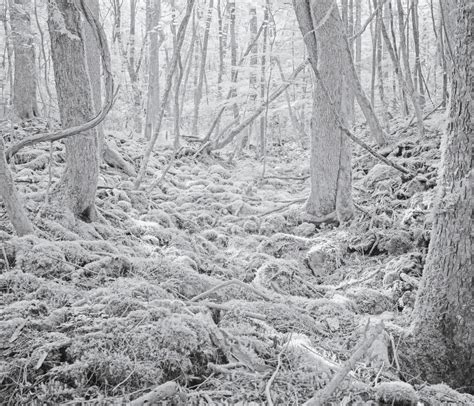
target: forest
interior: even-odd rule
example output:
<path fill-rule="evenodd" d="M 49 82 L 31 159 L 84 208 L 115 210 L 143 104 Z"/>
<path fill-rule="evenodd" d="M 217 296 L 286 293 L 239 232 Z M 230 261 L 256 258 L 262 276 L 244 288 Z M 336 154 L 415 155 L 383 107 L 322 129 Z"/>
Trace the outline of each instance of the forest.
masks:
<path fill-rule="evenodd" d="M 463 0 L 0 0 L 0 405 L 396 405 L 474 405 L 474 270 L 472 262 L 472 145 L 474 25 L 473 2 Z"/>

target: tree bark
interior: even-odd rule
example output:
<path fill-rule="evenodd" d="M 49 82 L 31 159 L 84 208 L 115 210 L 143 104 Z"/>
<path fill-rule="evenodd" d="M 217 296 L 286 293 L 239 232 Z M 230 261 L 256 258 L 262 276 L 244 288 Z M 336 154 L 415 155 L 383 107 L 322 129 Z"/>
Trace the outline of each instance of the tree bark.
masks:
<path fill-rule="evenodd" d="M 307 213 L 320 218 L 337 213 L 337 217 L 341 222 L 350 219 L 353 215 L 353 207 L 351 191 L 351 145 L 339 127 L 336 117 L 318 79 L 314 93 L 313 114 L 311 125 L 312 136 L 311 143 L 311 191 L 306 206 Z M 316 62 L 315 72 L 319 72 L 321 80 L 328 84 L 328 92 L 343 121 L 347 126 L 347 120 L 351 115 L 351 104 L 348 95 L 350 91 L 347 76 L 348 72 L 343 69 L 347 60 L 345 45 L 344 32 L 338 10 L 334 8 L 332 0 L 325 0 L 309 3 L 305 0 L 294 0 L 296 15 L 311 58 L 312 65 Z M 335 65 L 342 69 L 334 69 Z"/>
<path fill-rule="evenodd" d="M 473 109 L 471 91 L 473 83 L 473 73 L 472 58 L 474 47 L 473 15 L 466 2 L 459 0 L 451 0 L 450 11 L 457 10 L 458 16 L 455 33 L 450 40 L 454 48 L 454 69 L 452 73 L 451 98 L 448 124 L 442 145 L 442 156 L 434 215 L 434 221 L 428 255 L 415 306 L 412 334 L 415 349 L 409 350 L 410 366 L 425 379 L 432 383 L 445 382 L 455 388 L 462 387 L 469 392 L 474 393 L 474 320 L 473 305 L 474 283 L 472 261 L 473 245 L 471 236 L 472 230 L 472 158 L 471 154 Z"/>
<path fill-rule="evenodd" d="M 66 0 L 53 0 L 48 3 L 48 24 L 51 41 L 51 48 L 61 122 L 63 128 L 71 127 L 88 121 L 94 114 L 93 102 L 87 70 L 80 12 L 76 1 Z M 96 215 L 95 202 L 99 168 L 97 133 L 95 129 L 91 129 L 78 135 L 65 139 L 66 153 L 66 168 L 57 187 L 60 198 L 75 216 L 87 221 L 93 221 Z"/>
<path fill-rule="evenodd" d="M 102 104 L 101 61 L 100 48 L 94 27 L 93 27 L 86 21 L 84 21 L 84 35 L 85 49 L 88 71 L 93 98 L 94 114 L 96 114 L 101 110 Z M 98 0 L 86 0 L 85 2 L 95 17 L 99 20 L 100 10 Z M 105 141 L 102 123 L 96 127 L 98 137 L 99 155 L 101 157 Z"/>
<path fill-rule="evenodd" d="M 10 0 L 10 17 L 12 38 L 13 42 L 14 58 L 13 104 L 15 115 L 21 120 L 27 120 L 39 115 L 36 94 L 36 87 L 37 81 L 35 63 L 35 49 L 30 20 L 31 0 Z"/>
<path fill-rule="evenodd" d="M 269 14 L 269 9 L 270 5 L 268 0 L 266 2 L 264 8 L 263 32 L 262 45 L 261 59 L 260 86 L 260 98 L 263 104 L 265 98 L 266 92 L 266 78 L 267 50 L 268 36 Z M 262 115 L 260 118 L 259 141 L 259 156 L 262 157 L 265 155 L 266 145 L 265 133 L 266 131 L 266 116 Z"/>
<path fill-rule="evenodd" d="M 21 202 L 14 184 L 13 179 L 5 158 L 5 149 L 3 137 L 0 134 L 0 196 L 3 201 L 9 218 L 18 236 L 21 236 L 34 233 L 33 226 L 26 213 Z"/>
<path fill-rule="evenodd" d="M 237 45 L 235 23 L 236 25 L 236 11 L 235 0 L 228 0 L 228 7 L 230 18 L 230 25 L 229 29 L 230 33 L 231 62 L 231 79 L 233 83 L 236 81 L 237 75 Z M 237 104 L 233 102 L 233 114 L 235 120 L 239 115 L 239 110 Z M 235 98 L 237 95 L 236 85 L 232 85 L 232 98 Z"/>
<path fill-rule="evenodd" d="M 159 39 L 158 26 L 161 16 L 161 0 L 151 0 L 147 12 L 149 16 L 150 27 L 149 28 L 149 36 L 150 40 L 149 45 L 148 85 L 147 98 L 147 103 L 145 123 L 145 131 L 144 135 L 146 140 L 150 140 L 156 121 L 158 112 L 160 97 L 159 74 Z"/>
<path fill-rule="evenodd" d="M 199 117 L 200 105 L 202 97 L 202 91 L 204 80 L 207 56 L 209 37 L 210 28 L 212 19 L 213 7 L 213 0 L 209 0 L 205 29 L 203 39 L 202 49 L 200 62 L 199 67 L 198 79 L 194 94 L 194 113 L 193 118 L 192 129 L 193 135 L 197 136 L 199 131 L 198 125 Z"/>

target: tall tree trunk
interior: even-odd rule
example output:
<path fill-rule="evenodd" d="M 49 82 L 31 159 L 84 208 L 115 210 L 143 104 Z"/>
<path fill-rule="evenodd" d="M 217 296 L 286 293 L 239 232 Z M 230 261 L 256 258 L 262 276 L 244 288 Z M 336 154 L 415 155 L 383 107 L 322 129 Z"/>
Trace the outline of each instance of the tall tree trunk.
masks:
<path fill-rule="evenodd" d="M 362 36 L 358 35 L 355 42 L 355 60 L 357 75 L 361 78 L 362 67 L 361 63 L 362 47 Z M 361 27 L 362 0 L 356 0 L 355 7 L 355 17 L 354 32 L 357 33 L 360 31 Z"/>
<path fill-rule="evenodd" d="M 258 29 L 257 16 L 257 9 L 255 5 L 251 3 L 249 10 L 249 28 L 250 36 L 249 40 L 252 45 L 250 53 L 250 60 L 249 97 L 249 109 L 254 111 L 258 92 L 257 89 L 257 75 L 258 53 L 258 44 L 256 40 L 257 33 Z M 243 146 L 246 142 L 246 140 L 251 140 L 252 135 L 253 123 L 249 125 L 247 135 L 242 142 Z"/>
<path fill-rule="evenodd" d="M 81 17 L 76 1 L 66 0 L 53 0 L 48 3 L 48 24 L 51 41 L 51 53 L 53 62 L 61 123 L 64 128 L 70 127 L 84 123 L 93 117 L 94 108 L 89 79 L 87 71 L 82 30 Z M 66 138 L 64 142 L 66 147 L 66 167 L 58 186 L 61 198 L 74 215 L 86 221 L 93 221 L 96 215 L 95 202 L 99 167 L 97 134 L 95 128 L 73 137 Z"/>
<path fill-rule="evenodd" d="M 319 80 L 317 81 L 314 93 L 313 112 L 311 127 L 312 136 L 311 141 L 311 192 L 306 205 L 306 209 L 308 213 L 319 218 L 333 215 L 343 221 L 353 217 L 353 207 L 351 191 L 351 148 L 348 140 L 339 128 L 336 117 L 329 103 Z M 339 15 L 338 10 L 332 9 L 327 20 L 325 17 L 333 6 L 332 0 L 324 0 L 312 2 L 310 6 L 306 0 L 293 0 L 295 11 L 310 57 L 311 64 L 320 75 L 321 79 L 327 86 L 331 99 L 340 114 L 341 120 L 347 124 L 347 118 L 351 116 L 351 106 L 348 98 L 349 90 L 346 76 L 343 68 L 346 58 L 344 44 L 344 31 L 340 29 L 342 25 Z M 335 65 L 342 69 L 334 69 Z M 318 30 L 313 29 L 318 26 Z"/>
<path fill-rule="evenodd" d="M 264 103 L 266 92 L 266 79 L 267 49 L 268 35 L 269 13 L 269 5 L 268 0 L 266 0 L 264 11 L 263 30 L 262 46 L 261 61 L 260 94 L 260 98 Z M 266 141 L 265 138 L 266 118 L 264 114 L 260 118 L 259 145 L 259 156 L 265 156 L 265 145 Z"/>
<path fill-rule="evenodd" d="M 446 107 L 447 103 L 448 95 L 448 71 L 446 58 L 445 47 L 445 33 L 443 29 L 443 23 L 442 0 L 440 0 L 439 5 L 439 36 L 438 34 L 440 51 L 442 72 L 442 107 Z"/>
<path fill-rule="evenodd" d="M 129 44 L 129 53 L 128 68 L 133 92 L 134 114 L 134 128 L 135 132 L 142 133 L 141 99 L 141 93 L 138 82 L 139 80 L 135 57 L 135 51 L 136 42 L 135 38 L 136 32 L 136 16 L 137 0 L 130 0 L 130 21 Z"/>
<path fill-rule="evenodd" d="M 383 45 L 381 27 L 382 29 L 383 15 L 383 11 L 381 7 L 377 13 L 376 19 L 378 20 L 376 35 L 378 39 L 377 44 L 377 82 L 378 92 L 381 104 L 384 126 L 389 131 L 389 121 L 388 104 L 385 97 L 384 80 L 385 82 L 383 67 Z M 383 0 L 379 0 L 379 5 L 380 5 Z"/>
<path fill-rule="evenodd" d="M 379 30 L 380 22 L 377 18 L 375 21 L 375 27 L 372 33 L 372 47 L 371 70 L 370 93 L 370 100 L 372 105 L 374 105 L 375 99 L 375 83 L 377 68 L 377 51 L 379 40 L 378 32 Z M 374 9 L 377 7 L 377 0 L 373 0 Z"/>
<path fill-rule="evenodd" d="M 418 5 L 418 0 L 412 0 L 412 20 L 413 36 L 415 55 L 415 70 L 414 74 L 415 82 L 415 89 L 418 89 L 419 94 L 419 98 L 420 108 L 423 110 L 425 103 L 425 97 L 424 84 L 421 66 L 419 26 Z"/>
<path fill-rule="evenodd" d="M 134 183 L 135 190 L 139 188 L 146 174 L 149 161 L 161 127 L 166 107 L 167 106 L 173 82 L 173 78 L 180 59 L 180 53 L 184 40 L 188 23 L 194 6 L 195 0 L 188 0 L 186 6 L 185 14 L 181 22 L 177 33 L 176 44 L 166 77 L 165 85 L 158 115 L 157 124 L 145 150 L 139 173 Z"/>
<path fill-rule="evenodd" d="M 33 226 L 26 213 L 21 202 L 14 184 L 12 176 L 5 158 L 5 149 L 3 137 L 0 135 L 0 196 L 5 206 L 9 218 L 18 236 L 22 236 L 28 234 L 34 233 Z"/>
<path fill-rule="evenodd" d="M 88 71 L 92 93 L 93 99 L 94 114 L 97 114 L 102 108 L 102 89 L 101 76 L 101 62 L 100 49 L 94 28 L 86 21 L 84 21 L 83 29 L 85 49 Z M 95 0 L 86 0 L 85 2 L 94 16 L 98 19 L 100 14 L 99 3 Z M 104 133 L 102 123 L 96 127 L 98 137 L 99 153 L 101 157 L 104 145 Z"/>
<path fill-rule="evenodd" d="M 425 379 L 432 383 L 445 382 L 455 388 L 461 387 L 474 394 L 474 314 L 473 310 L 474 296 L 474 283 L 472 263 L 473 244 L 472 235 L 472 157 L 471 153 L 473 108 L 472 101 L 473 70 L 472 57 L 474 50 L 474 22 L 472 10 L 465 1 L 451 0 L 449 5 L 451 14 L 456 8 L 458 15 L 455 34 L 451 36 L 450 41 L 453 47 L 454 69 L 452 73 L 451 100 L 448 124 L 442 145 L 442 157 L 438 185 L 438 193 L 434 211 L 434 221 L 429 250 L 415 306 L 412 334 L 414 348 L 407 348 L 410 366 Z"/>
<path fill-rule="evenodd" d="M 400 88 L 406 91 L 410 97 L 411 102 L 412 102 L 417 120 L 417 124 L 419 135 L 422 136 L 424 135 L 424 130 L 423 117 L 418 98 L 418 93 L 414 90 L 412 81 L 410 85 L 410 83 L 406 81 L 403 75 L 399 60 L 393 47 L 388 36 L 387 31 L 383 22 L 382 23 L 381 28 L 383 37 L 393 64 L 395 72 L 396 72 Z"/>
<path fill-rule="evenodd" d="M 148 86 L 146 107 L 145 131 L 144 135 L 146 140 L 150 139 L 156 122 L 158 113 L 160 98 L 159 73 L 160 66 L 159 63 L 159 30 L 158 26 L 161 16 L 161 0 L 151 0 L 147 10 L 150 25 L 149 30 L 149 53 L 148 76 Z"/>
<path fill-rule="evenodd" d="M 10 0 L 10 17 L 14 54 L 14 72 L 13 95 L 13 104 L 15 115 L 21 120 L 30 119 L 39 115 L 36 94 L 36 84 L 37 82 L 35 64 L 35 49 L 31 27 L 30 19 L 31 11 L 31 0 Z"/>
<path fill-rule="evenodd" d="M 237 72 L 237 48 L 236 31 L 235 27 L 236 23 L 236 11 L 235 0 L 228 0 L 228 4 L 230 23 L 229 32 L 230 30 L 230 37 L 231 59 L 231 78 L 232 82 L 236 82 Z M 239 115 L 239 110 L 237 104 L 233 102 L 233 114 L 235 120 Z M 237 95 L 236 85 L 232 85 L 232 96 L 234 99 Z"/>
<path fill-rule="evenodd" d="M 204 80 L 208 48 L 209 36 L 210 29 L 214 4 L 213 0 L 209 0 L 208 8 L 202 47 L 201 57 L 199 67 L 198 79 L 194 94 L 194 110 L 192 128 L 193 135 L 197 136 L 199 132 L 198 124 L 200 107 L 202 96 L 202 91 Z"/>

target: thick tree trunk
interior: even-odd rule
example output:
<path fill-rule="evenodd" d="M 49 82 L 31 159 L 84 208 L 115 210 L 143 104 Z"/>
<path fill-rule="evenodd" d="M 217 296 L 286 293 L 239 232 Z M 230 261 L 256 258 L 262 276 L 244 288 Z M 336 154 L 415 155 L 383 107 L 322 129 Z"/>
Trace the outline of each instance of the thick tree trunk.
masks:
<path fill-rule="evenodd" d="M 0 136 L 0 196 L 3 201 L 9 218 L 18 236 L 22 236 L 27 234 L 31 234 L 34 232 L 32 223 L 30 221 L 26 213 L 20 200 L 13 181 L 12 176 L 7 164 L 5 157 L 5 148 L 3 138 L 4 137 Z"/>
<path fill-rule="evenodd" d="M 53 0 L 48 3 L 48 23 L 51 41 L 51 53 L 53 62 L 60 115 L 63 128 L 71 127 L 89 121 L 94 114 L 93 102 L 86 63 L 80 11 L 75 1 L 67 0 Z M 95 128 L 78 135 L 65 139 L 66 153 L 66 167 L 58 186 L 61 198 L 74 215 L 86 221 L 93 221 L 96 215 L 95 200 L 98 178 L 98 147 L 97 134 Z"/>
<path fill-rule="evenodd" d="M 471 93 L 473 82 L 472 56 L 474 51 L 473 15 L 465 1 L 450 1 L 450 10 L 459 9 L 455 35 L 449 40 L 454 48 L 454 69 L 452 73 L 451 101 L 448 124 L 442 146 L 442 158 L 438 186 L 438 193 L 434 211 L 434 221 L 429 250 L 414 311 L 413 334 L 414 349 L 409 350 L 410 366 L 425 379 L 433 383 L 444 381 L 455 388 L 461 387 L 474 394 L 474 315 L 473 311 L 474 285 L 472 262 L 473 245 L 471 236 L 472 230 L 472 185 L 471 181 L 472 163 L 471 151 L 473 106 Z"/>
<path fill-rule="evenodd" d="M 13 95 L 13 104 L 15 115 L 21 120 L 30 119 L 39 115 L 36 96 L 36 75 L 34 38 L 31 29 L 30 18 L 31 0 L 10 0 L 10 17 L 14 54 L 14 72 Z"/>
<path fill-rule="evenodd" d="M 337 214 L 337 218 L 341 221 L 351 218 L 353 214 L 353 207 L 351 191 L 351 149 L 349 141 L 339 128 L 336 117 L 319 81 L 317 81 L 314 93 L 313 114 L 311 125 L 312 136 L 311 143 L 311 192 L 306 207 L 308 213 L 319 218 Z M 341 119 L 347 126 L 347 118 L 351 116 L 351 104 L 348 95 L 350 91 L 346 72 L 342 68 L 347 59 L 345 45 L 344 32 L 338 10 L 333 8 L 332 0 L 323 0 L 311 3 L 311 10 L 306 0 L 294 0 L 295 9 L 299 24 L 307 46 L 311 43 L 315 48 L 308 48 L 312 65 L 316 64 L 316 69 L 327 88 L 332 101 L 340 114 Z M 334 69 L 335 65 L 342 69 Z"/>

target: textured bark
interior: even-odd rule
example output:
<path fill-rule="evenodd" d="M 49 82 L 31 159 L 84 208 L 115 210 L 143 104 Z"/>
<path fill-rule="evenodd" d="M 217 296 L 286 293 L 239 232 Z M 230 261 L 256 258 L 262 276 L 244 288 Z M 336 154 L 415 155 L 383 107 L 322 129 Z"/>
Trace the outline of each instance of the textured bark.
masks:
<path fill-rule="evenodd" d="M 262 44 L 261 61 L 260 84 L 260 98 L 263 104 L 266 94 L 266 73 L 268 40 L 269 11 L 270 7 L 269 0 L 266 0 L 264 9 L 263 32 Z M 265 155 L 266 145 L 266 115 L 262 115 L 260 118 L 259 145 L 259 156 L 263 157 Z"/>
<path fill-rule="evenodd" d="M 5 148 L 3 138 L 4 137 L 0 136 L 0 196 L 5 206 L 9 218 L 18 236 L 34 233 L 33 226 L 26 214 L 15 187 L 12 176 L 5 159 Z"/>
<path fill-rule="evenodd" d="M 13 95 L 13 105 L 16 116 L 21 120 L 30 119 L 39 115 L 36 96 L 36 81 L 35 50 L 30 20 L 31 0 L 10 0 L 10 19 L 12 36 L 14 53 L 14 72 Z"/>
<path fill-rule="evenodd" d="M 383 7 L 381 7 L 382 0 L 380 0 L 376 18 L 377 20 L 377 27 L 376 34 L 378 38 L 377 45 L 377 53 L 376 57 L 377 63 L 377 84 L 379 97 L 381 104 L 381 108 L 383 117 L 383 121 L 385 129 L 389 130 L 390 120 L 389 122 L 388 105 L 385 95 L 384 83 L 385 79 L 384 77 L 383 60 L 383 45 L 381 27 L 383 19 Z"/>
<path fill-rule="evenodd" d="M 93 98 L 94 114 L 97 114 L 101 109 L 102 103 L 101 63 L 100 47 L 97 36 L 93 27 L 86 21 L 84 23 L 84 37 L 87 65 Z M 85 3 L 89 8 L 94 16 L 99 20 L 100 10 L 98 0 L 86 0 Z M 97 131 L 99 150 L 99 156 L 101 155 L 104 143 L 104 133 L 102 124 L 100 124 L 96 127 Z"/>
<path fill-rule="evenodd" d="M 135 42 L 136 26 L 136 16 L 137 0 L 130 0 L 130 20 L 129 43 L 129 50 L 128 69 L 133 91 L 134 117 L 134 126 L 135 132 L 142 133 L 141 99 L 141 93 L 138 81 L 138 71 L 135 59 L 135 48 L 136 40 Z"/>
<path fill-rule="evenodd" d="M 412 0 L 411 7 L 412 7 L 412 11 L 411 15 L 412 19 L 413 36 L 415 55 L 415 57 L 414 88 L 419 90 L 419 101 L 422 110 L 425 104 L 425 93 L 424 82 L 421 68 L 420 43 L 419 27 L 418 4 L 418 0 Z"/>
<path fill-rule="evenodd" d="M 161 15 L 161 0 L 150 0 L 147 11 L 150 25 L 149 30 L 149 53 L 148 76 L 148 82 L 147 103 L 145 125 L 145 139 L 150 140 L 156 121 L 158 113 L 160 97 L 159 78 L 159 43 L 158 26 Z"/>
<path fill-rule="evenodd" d="M 473 306 L 474 283 L 472 263 L 473 246 L 471 236 L 472 195 L 471 188 L 472 157 L 471 153 L 473 109 L 471 91 L 473 84 L 473 74 L 472 57 L 474 50 L 473 14 L 466 2 L 451 0 L 450 10 L 458 9 L 458 18 L 456 26 L 456 34 L 449 39 L 454 48 L 454 60 L 455 68 L 452 73 L 451 101 L 448 124 L 442 145 L 442 158 L 438 186 L 438 192 L 434 212 L 434 221 L 429 250 L 414 311 L 413 334 L 415 345 L 414 356 L 410 353 L 410 365 L 422 378 L 434 383 L 443 381 L 456 388 L 461 387 L 474 394 L 474 319 Z"/>
<path fill-rule="evenodd" d="M 88 121 L 94 115 L 93 103 L 85 57 L 83 34 L 81 28 L 81 16 L 75 0 L 53 0 L 48 3 L 48 23 L 51 41 L 51 49 L 61 122 L 63 128 L 72 127 Z M 74 215 L 86 221 L 93 221 L 96 215 L 95 200 L 98 178 L 98 145 L 96 129 L 91 129 L 78 135 L 65 139 L 66 153 L 66 167 L 58 186 L 59 196 Z"/>
<path fill-rule="evenodd" d="M 236 25 L 236 9 L 235 0 L 228 0 L 228 11 L 230 16 L 229 19 L 230 19 L 229 24 L 231 56 L 231 78 L 232 82 L 235 82 L 237 77 L 237 45 L 235 23 Z M 239 115 L 239 111 L 238 107 L 235 102 L 233 105 L 233 114 L 235 120 Z M 236 86 L 235 88 L 234 84 L 231 88 L 232 92 L 232 97 L 236 98 L 237 94 Z"/>
<path fill-rule="evenodd" d="M 340 129 L 336 117 L 319 81 L 317 81 L 314 94 L 313 113 L 311 125 L 312 136 L 311 143 L 311 193 L 306 205 L 308 213 L 319 218 L 328 216 L 336 212 L 340 221 L 348 220 L 353 214 L 353 207 L 351 191 L 351 149 L 349 141 Z M 294 0 L 296 15 L 311 58 L 312 65 L 316 62 L 315 72 L 318 71 L 321 79 L 325 84 L 335 108 L 336 108 L 342 121 L 347 127 L 347 118 L 351 116 L 351 109 L 347 72 L 343 68 L 347 59 L 345 45 L 344 32 L 338 10 L 334 8 L 332 0 L 313 1 L 311 5 L 305 0 Z M 316 48 L 308 48 L 309 44 Z M 335 65 L 342 69 L 334 69 Z"/>
<path fill-rule="evenodd" d="M 358 35 L 355 41 L 355 62 L 357 73 L 360 78 L 362 69 L 361 61 L 362 49 L 362 36 Z M 362 0 L 356 0 L 355 5 L 355 15 L 354 32 L 357 33 L 361 30 L 361 20 L 362 4 Z"/>
<path fill-rule="evenodd" d="M 213 0 L 209 0 L 205 29 L 203 39 L 201 57 L 199 67 L 198 79 L 194 95 L 194 111 L 192 129 L 193 135 L 197 136 L 199 131 L 198 125 L 199 117 L 200 106 L 202 97 L 202 91 L 204 80 L 205 71 L 209 38 L 209 35 L 212 18 L 213 8 Z"/>

